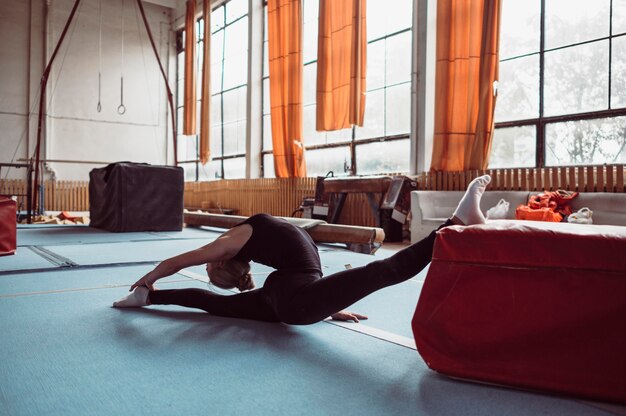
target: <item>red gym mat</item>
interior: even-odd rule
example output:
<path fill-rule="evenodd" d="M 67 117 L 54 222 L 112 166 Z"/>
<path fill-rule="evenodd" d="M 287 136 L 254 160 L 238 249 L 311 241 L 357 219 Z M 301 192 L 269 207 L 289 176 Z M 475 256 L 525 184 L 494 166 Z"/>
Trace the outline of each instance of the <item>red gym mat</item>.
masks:
<path fill-rule="evenodd" d="M 14 254 L 16 250 L 16 202 L 9 198 L 4 196 L 0 196 L 0 256 Z"/>
<path fill-rule="evenodd" d="M 413 318 L 412 325 L 418 351 L 431 369 L 453 377 L 609 401 L 626 402 L 626 227 L 502 220 L 469 227 L 449 226 L 438 233 L 431 265 Z"/>

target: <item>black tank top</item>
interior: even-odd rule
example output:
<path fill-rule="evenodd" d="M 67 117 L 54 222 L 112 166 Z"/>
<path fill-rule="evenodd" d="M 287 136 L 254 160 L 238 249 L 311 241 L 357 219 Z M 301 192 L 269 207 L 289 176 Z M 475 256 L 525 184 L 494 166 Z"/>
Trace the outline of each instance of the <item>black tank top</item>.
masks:
<path fill-rule="evenodd" d="M 249 224 L 253 230 L 250 238 L 235 257 L 244 261 L 253 261 L 273 268 L 280 271 L 311 271 L 322 274 L 320 260 L 316 245 L 306 231 L 299 228 L 282 219 L 266 214 L 255 214 L 240 224 Z"/>

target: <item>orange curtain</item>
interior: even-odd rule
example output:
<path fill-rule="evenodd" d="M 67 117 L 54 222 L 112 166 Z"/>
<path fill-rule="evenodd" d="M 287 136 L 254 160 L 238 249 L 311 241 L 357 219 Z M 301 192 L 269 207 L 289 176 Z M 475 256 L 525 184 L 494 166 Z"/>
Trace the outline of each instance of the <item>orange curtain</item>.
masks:
<path fill-rule="evenodd" d="M 439 0 L 437 14 L 437 50 L 435 100 L 435 133 L 432 158 L 431 171 L 457 171 L 487 168 L 493 135 L 495 100 L 495 91 L 494 82 L 498 79 L 499 39 L 501 0 Z"/>
<path fill-rule="evenodd" d="M 290 177 L 306 177 L 306 169 L 304 157 L 304 147 L 302 141 L 303 130 L 302 121 L 302 74 L 303 70 L 302 51 L 302 19 L 301 0 L 268 0 L 268 31 L 271 125 L 275 173 L 277 178 Z"/>
<path fill-rule="evenodd" d="M 203 0 L 203 18 L 204 22 L 203 43 L 204 41 L 203 52 L 202 81 L 201 102 L 200 125 L 200 147 L 199 154 L 200 160 L 203 165 L 209 161 L 210 157 L 210 135 L 211 95 L 210 70 L 211 56 L 211 0 Z"/>
<path fill-rule="evenodd" d="M 196 45 L 195 22 L 195 0 L 188 0 L 186 3 L 185 42 L 185 69 L 184 92 L 184 110 L 183 135 L 195 135 L 197 131 L 196 110 Z"/>
<path fill-rule="evenodd" d="M 366 73 L 366 51 L 367 47 L 366 28 L 366 0 L 320 0 L 319 13 L 317 80 L 317 116 L 316 127 L 318 131 L 336 130 L 350 127 L 354 124 L 362 127 L 365 107 Z"/>

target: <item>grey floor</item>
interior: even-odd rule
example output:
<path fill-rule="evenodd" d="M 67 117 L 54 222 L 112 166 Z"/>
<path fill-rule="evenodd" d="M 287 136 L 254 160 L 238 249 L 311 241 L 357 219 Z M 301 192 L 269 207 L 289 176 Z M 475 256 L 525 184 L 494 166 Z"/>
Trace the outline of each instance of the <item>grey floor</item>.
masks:
<path fill-rule="evenodd" d="M 300 327 L 215 317 L 200 311 L 168 306 L 121 310 L 109 307 L 113 301 L 126 294 L 129 286 L 162 259 L 202 245 L 218 237 L 220 229 L 186 229 L 182 232 L 114 234 L 81 226 L 19 226 L 17 255 L 0 258 L 0 415 L 172 415 L 177 414 L 274 415 L 626 415 L 626 407 L 451 380 L 428 369 L 416 350 L 409 324 L 425 277 L 425 271 L 405 283 L 378 292 L 350 307 L 371 317 L 359 324 L 326 321 L 310 326 Z M 355 267 L 392 254 L 398 245 L 385 246 L 373 256 L 357 254 L 335 246 L 319 246 L 326 274 L 344 269 L 348 264 Z M 159 282 L 159 287 L 208 287 L 202 266 L 185 270 Z M 260 285 L 271 269 L 254 264 L 254 277 Z"/>

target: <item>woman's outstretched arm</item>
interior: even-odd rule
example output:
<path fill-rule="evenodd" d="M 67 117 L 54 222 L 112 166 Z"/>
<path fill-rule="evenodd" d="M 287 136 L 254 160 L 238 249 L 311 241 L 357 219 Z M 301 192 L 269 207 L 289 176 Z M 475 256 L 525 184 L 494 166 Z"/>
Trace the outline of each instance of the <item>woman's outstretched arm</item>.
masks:
<path fill-rule="evenodd" d="M 202 247 L 167 259 L 163 261 L 154 269 L 145 275 L 130 287 L 130 291 L 140 286 L 145 286 L 152 290 L 154 289 L 153 285 L 157 280 L 171 275 L 187 267 L 209 263 L 229 260 L 236 255 L 249 239 L 252 234 L 252 227 L 246 223 L 228 230 L 214 241 Z"/>

